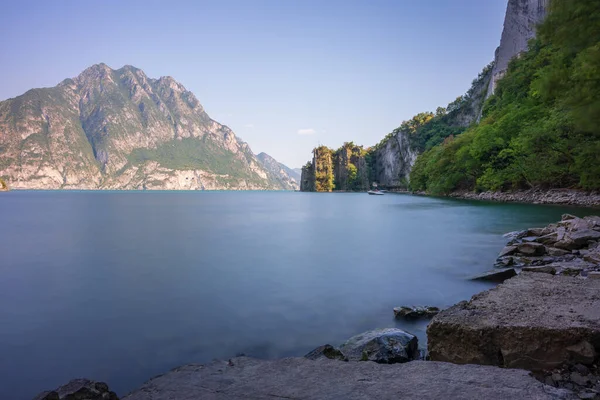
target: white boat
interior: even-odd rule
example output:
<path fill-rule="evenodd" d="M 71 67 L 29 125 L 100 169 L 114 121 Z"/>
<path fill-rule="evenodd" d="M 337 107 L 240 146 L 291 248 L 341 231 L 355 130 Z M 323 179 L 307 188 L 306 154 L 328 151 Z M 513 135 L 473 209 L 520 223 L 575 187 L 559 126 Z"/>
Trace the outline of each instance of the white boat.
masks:
<path fill-rule="evenodd" d="M 369 190 L 367 193 L 370 195 L 383 195 L 385 194 L 381 191 L 377 190 Z"/>

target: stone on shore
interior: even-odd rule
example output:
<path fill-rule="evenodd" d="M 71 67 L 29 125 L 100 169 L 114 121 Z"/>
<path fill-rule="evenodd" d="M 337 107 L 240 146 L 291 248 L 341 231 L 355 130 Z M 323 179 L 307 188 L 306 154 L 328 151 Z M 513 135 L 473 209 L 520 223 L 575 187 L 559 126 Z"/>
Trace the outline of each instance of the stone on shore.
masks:
<path fill-rule="evenodd" d="M 416 336 L 397 328 L 385 328 L 365 332 L 348 339 L 345 343 L 340 346 L 340 351 L 351 361 L 374 361 L 378 363 L 401 363 L 417 359 L 421 356 L 418 347 L 418 340 Z"/>
<path fill-rule="evenodd" d="M 429 356 L 431 360 L 467 364 L 494 365 L 511 368 L 521 368 L 534 371 L 553 369 L 564 364 L 591 364 L 600 352 L 600 280 L 526 272 L 522 273 L 493 289 L 474 295 L 471 300 L 462 302 L 439 313 L 427 327 Z"/>
<path fill-rule="evenodd" d="M 147 382 L 140 388 L 126 396 L 123 400 L 222 399 L 248 398 L 257 399 L 345 399 L 349 400 L 376 399 L 421 399 L 425 400 L 457 398 L 469 400 L 531 399 L 535 400 L 566 399 L 576 399 L 575 395 L 569 391 L 548 386 L 536 380 L 525 371 L 473 365 L 456 365 L 448 363 L 417 361 L 401 364 L 388 365 L 362 362 L 342 362 L 325 359 L 314 361 L 303 358 L 291 358 L 275 360 L 260 360 L 242 357 L 232 359 L 230 363 L 219 361 L 206 365 L 189 365 L 180 367 Z"/>
<path fill-rule="evenodd" d="M 111 391 L 106 383 L 93 381 L 86 379 L 75 379 L 53 391 L 47 391 L 39 394 L 32 400 L 115 400 L 120 400 L 115 393 Z"/>
<path fill-rule="evenodd" d="M 495 282 L 502 282 L 513 277 L 517 275 L 516 269 L 512 268 L 507 268 L 503 269 L 497 268 L 497 269 L 490 271 L 484 273 L 470 278 L 472 280 L 486 281 Z"/>
<path fill-rule="evenodd" d="M 431 318 L 439 313 L 440 309 L 436 307 L 428 306 L 403 306 L 399 307 L 395 307 L 393 310 L 396 319 L 403 319 L 412 320 L 422 318 Z"/>
<path fill-rule="evenodd" d="M 514 232 L 504 235 L 510 239 L 506 247 L 501 250 L 495 263 L 495 268 L 505 268 L 509 267 L 538 272 L 545 272 L 559 275 L 582 276 L 587 276 L 589 272 L 600 271 L 600 216 L 588 216 L 580 218 L 566 213 L 560 222 L 541 228 L 532 228 L 518 232 Z M 553 267 L 540 268 L 549 264 Z"/>
<path fill-rule="evenodd" d="M 343 361 L 347 361 L 345 355 L 338 349 L 328 344 L 320 346 L 305 355 L 304 357 L 311 360 L 316 360 L 322 358 L 335 359 Z"/>

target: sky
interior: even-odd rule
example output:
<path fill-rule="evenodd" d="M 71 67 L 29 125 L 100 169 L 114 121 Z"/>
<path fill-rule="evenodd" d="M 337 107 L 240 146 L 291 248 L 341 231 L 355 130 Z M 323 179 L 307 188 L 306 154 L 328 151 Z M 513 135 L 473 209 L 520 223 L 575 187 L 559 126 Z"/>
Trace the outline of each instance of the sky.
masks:
<path fill-rule="evenodd" d="M 32 88 L 54 86 L 64 79 L 76 76 L 89 66 L 103 62 L 116 70 L 126 64 L 141 68 L 150 77 L 171 76 L 193 92 L 213 119 L 228 126 L 257 153 L 265 152 L 292 168 L 304 165 L 312 156 L 311 149 L 320 144 L 336 148 L 349 141 L 368 146 L 374 145 L 405 120 L 422 111 L 434 111 L 467 91 L 473 79 L 493 58 L 502 30 L 507 0 L 250 0 L 142 1 L 4 0 L 0 18 L 0 100 L 15 97 Z"/>

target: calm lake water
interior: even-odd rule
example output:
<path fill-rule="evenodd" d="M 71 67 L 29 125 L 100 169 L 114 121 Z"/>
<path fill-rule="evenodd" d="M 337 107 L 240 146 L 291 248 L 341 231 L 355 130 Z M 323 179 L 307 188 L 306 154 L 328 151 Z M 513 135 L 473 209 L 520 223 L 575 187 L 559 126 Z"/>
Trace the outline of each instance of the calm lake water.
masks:
<path fill-rule="evenodd" d="M 446 307 L 491 286 L 466 280 L 469 276 L 490 269 L 499 250 L 503 247 L 505 232 L 554 222 L 566 211 L 585 216 L 595 211 L 549 206 L 482 203 L 401 195 L 331 194 L 279 192 L 12 192 L 0 194 L 0 399 L 24 400 L 80 376 L 107 382 L 121 396 L 151 377 L 182 364 L 232 357 L 238 353 L 267 358 L 302 355 L 324 343 L 339 344 L 351 336 L 376 327 L 399 327 L 417 334 L 424 346 L 426 322 L 404 323 L 393 320 L 393 306 L 419 304 Z"/>

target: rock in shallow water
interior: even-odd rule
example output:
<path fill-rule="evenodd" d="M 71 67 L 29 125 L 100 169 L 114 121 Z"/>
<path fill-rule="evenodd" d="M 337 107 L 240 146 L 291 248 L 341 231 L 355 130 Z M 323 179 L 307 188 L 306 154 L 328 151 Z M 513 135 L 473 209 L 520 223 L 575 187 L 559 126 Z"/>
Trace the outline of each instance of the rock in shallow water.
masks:
<path fill-rule="evenodd" d="M 400 363 L 418 359 L 420 355 L 418 348 L 418 342 L 417 337 L 400 329 L 392 328 L 387 328 L 369 331 L 355 336 L 346 341 L 339 349 L 350 361 L 374 361 L 378 363 Z"/>
<path fill-rule="evenodd" d="M 418 306 L 414 307 L 404 306 L 399 307 L 395 307 L 393 310 L 394 314 L 397 319 L 406 319 L 410 320 L 422 318 L 431 318 L 439 313 L 440 309 L 436 307 L 428 306 Z"/>
<path fill-rule="evenodd" d="M 225 399 L 249 398 L 254 399 L 343 399 L 347 400 L 378 399 L 416 399 L 431 400 L 459 398 L 469 400 L 531 399 L 542 400 L 576 398 L 572 393 L 545 385 L 531 377 L 526 371 L 473 365 L 456 365 L 447 363 L 416 361 L 408 363 L 389 365 L 359 362 L 342 362 L 325 359 L 314 361 L 303 358 L 291 358 L 276 360 L 259 360 L 247 358 L 234 358 L 233 367 L 221 361 L 206 365 L 189 365 L 178 368 L 145 383 L 142 387 L 126 396 L 123 400 Z"/>

